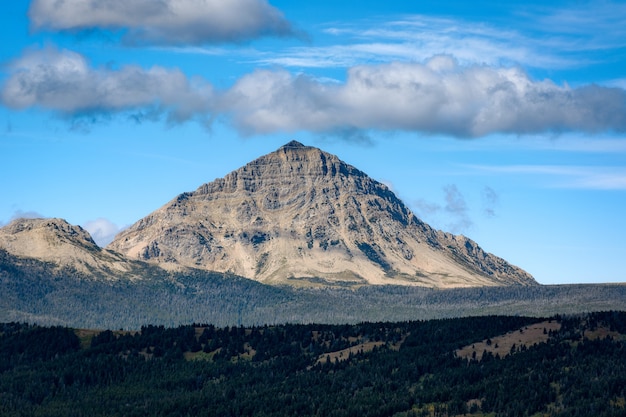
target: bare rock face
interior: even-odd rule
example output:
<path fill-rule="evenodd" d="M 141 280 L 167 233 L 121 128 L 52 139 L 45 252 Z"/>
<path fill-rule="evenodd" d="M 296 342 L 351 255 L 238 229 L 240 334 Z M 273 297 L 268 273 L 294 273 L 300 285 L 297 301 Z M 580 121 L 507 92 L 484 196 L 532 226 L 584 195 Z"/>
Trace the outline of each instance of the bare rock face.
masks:
<path fill-rule="evenodd" d="M 387 187 L 329 153 L 292 141 L 276 151 L 261 157 L 224 177 L 203 185 L 193 192 L 184 193 L 118 235 L 107 248 L 124 254 L 133 259 L 233 273 L 269 284 L 355 286 L 373 284 L 415 285 L 435 287 L 454 287 L 537 284 L 530 275 L 500 258 L 484 252 L 473 240 L 435 230 L 419 220 Z"/>
<path fill-rule="evenodd" d="M 0 248 L 12 255 L 23 258 L 33 258 L 44 261 L 50 262 L 61 268 L 65 267 L 87 276 L 103 276 L 109 279 L 118 279 L 122 274 L 131 270 L 133 266 L 121 255 L 98 247 L 88 232 L 79 226 L 75 226 L 62 219 L 52 218 L 24 219 L 17 219 L 0 229 Z M 132 279 L 140 277 L 127 276 Z"/>

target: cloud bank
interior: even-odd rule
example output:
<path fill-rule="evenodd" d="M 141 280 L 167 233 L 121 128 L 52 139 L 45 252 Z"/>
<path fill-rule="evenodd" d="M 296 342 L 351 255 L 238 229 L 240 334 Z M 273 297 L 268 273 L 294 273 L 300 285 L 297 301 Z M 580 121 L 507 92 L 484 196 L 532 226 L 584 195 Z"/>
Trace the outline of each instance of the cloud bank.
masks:
<path fill-rule="evenodd" d="M 620 89 L 590 85 L 577 88 L 561 87 L 549 81 L 534 81 L 518 68 L 493 68 L 481 66 L 460 67 L 451 57 L 437 56 L 424 64 L 412 63 L 396 63 L 350 68 L 346 84 L 325 84 L 305 76 L 294 76 L 286 72 L 268 71 L 257 71 L 240 79 L 226 95 L 235 123 L 241 130 L 256 133 L 299 130 L 324 131 L 342 128 L 415 131 L 464 137 L 478 137 L 498 132 L 520 134 L 554 131 L 578 131 L 593 132 L 605 130 L 625 131 L 626 127 L 626 92 Z"/>
<path fill-rule="evenodd" d="M 194 119 L 206 122 L 215 117 L 232 124 L 243 134 L 268 134 L 278 132 L 308 131 L 322 133 L 346 131 L 402 131 L 449 135 L 464 138 L 486 136 L 495 133 L 522 134 L 574 131 L 592 133 L 606 131 L 626 132 L 626 90 L 589 84 L 575 88 L 555 84 L 549 80 L 535 81 L 520 69 L 477 65 L 463 66 L 450 56 L 436 56 L 423 63 L 395 63 L 357 66 L 349 68 L 345 82 L 322 81 L 303 74 L 298 75 L 282 70 L 258 70 L 241 77 L 229 88 L 218 91 L 208 82 L 200 78 L 190 79 L 177 69 L 169 69 L 157 66 L 147 69 L 136 66 L 124 66 L 118 69 L 91 67 L 84 57 L 71 51 L 50 48 L 28 52 L 9 66 L 9 75 L 1 90 L 2 101 L 7 106 L 18 109 L 34 107 L 52 110 L 67 116 L 105 113 L 109 114 L 149 110 L 166 115 L 169 122 L 182 122 Z"/>
<path fill-rule="evenodd" d="M 28 13 L 32 27 L 36 30 L 69 31 L 78 31 L 96 29 L 119 30 L 124 32 L 124 40 L 131 44 L 152 44 L 165 45 L 198 44 L 244 41 L 267 35 L 278 36 L 290 36 L 294 34 L 290 24 L 279 10 L 272 6 L 265 0 L 70 0 L 33 0 Z"/>

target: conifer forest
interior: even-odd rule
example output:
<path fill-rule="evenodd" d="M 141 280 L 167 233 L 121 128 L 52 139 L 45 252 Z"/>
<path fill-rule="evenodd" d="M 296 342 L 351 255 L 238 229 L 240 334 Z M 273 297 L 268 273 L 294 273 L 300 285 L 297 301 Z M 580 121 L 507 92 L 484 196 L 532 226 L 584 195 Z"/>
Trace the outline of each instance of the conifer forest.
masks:
<path fill-rule="evenodd" d="M 294 324 L 220 327 L 201 323 L 176 327 L 148 325 L 134 331 L 91 330 L 12 323 L 0 324 L 0 416 L 320 416 L 622 416 L 626 415 L 626 313 L 610 311 L 544 318 L 515 316 L 487 316 L 417 321 L 365 323 L 339 325 L 321 324 Z"/>

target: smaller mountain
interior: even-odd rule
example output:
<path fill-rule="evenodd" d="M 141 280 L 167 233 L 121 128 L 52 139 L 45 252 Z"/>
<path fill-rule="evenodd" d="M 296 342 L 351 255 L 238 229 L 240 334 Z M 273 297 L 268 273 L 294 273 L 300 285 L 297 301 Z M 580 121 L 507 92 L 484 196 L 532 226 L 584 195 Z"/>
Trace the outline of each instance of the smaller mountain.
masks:
<path fill-rule="evenodd" d="M 65 268 L 86 276 L 94 277 L 98 276 L 113 280 L 123 277 L 138 279 L 142 277 L 132 274 L 126 275 L 134 270 L 133 263 L 122 255 L 99 247 L 88 232 L 79 226 L 69 224 L 66 220 L 58 218 L 45 218 L 29 219 L 21 218 L 13 221 L 0 229 L 0 248 L 9 254 L 21 258 L 30 258 L 52 263 L 60 269 Z"/>

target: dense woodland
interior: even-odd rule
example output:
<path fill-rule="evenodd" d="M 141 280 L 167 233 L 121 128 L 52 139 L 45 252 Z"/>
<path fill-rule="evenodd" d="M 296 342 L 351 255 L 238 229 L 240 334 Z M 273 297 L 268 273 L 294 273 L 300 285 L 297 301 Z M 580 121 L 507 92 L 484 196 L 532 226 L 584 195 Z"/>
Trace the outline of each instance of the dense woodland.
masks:
<path fill-rule="evenodd" d="M 543 318 L 491 316 L 390 323 L 363 323 L 347 325 L 295 324 L 248 327 L 239 326 L 221 327 L 199 324 L 170 328 L 146 325 L 138 331 L 92 331 L 11 323 L 0 325 L 0 416 L 399 416 L 579 416 L 626 416 L 626 312 L 602 312 L 550 318 L 560 323 L 559 331 L 544 331 L 547 342 L 512 347 L 506 355 L 484 353 L 481 361 L 457 357 L 456 350 L 512 331 L 520 333 Z"/>
<path fill-rule="evenodd" d="M 84 276 L 71 269 L 58 269 L 54 265 L 32 259 L 15 258 L 0 249 L 0 322 L 23 322 L 84 328 L 137 329 L 147 323 L 172 327 L 189 323 L 210 323 L 222 327 L 229 326 L 292 323 L 345 323 L 420 320 L 482 315 L 520 315 L 541 317 L 595 311 L 626 310 L 626 285 L 583 285 L 476 288 L 443 290 L 394 286 L 374 286 L 358 288 L 335 288 L 301 289 L 267 286 L 251 280 L 231 275 L 201 271 L 190 271 L 184 274 L 168 272 L 156 266 L 138 262 L 136 274 L 146 278 L 133 282 L 122 275 L 118 281 L 108 281 L 97 275 Z"/>

